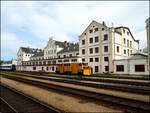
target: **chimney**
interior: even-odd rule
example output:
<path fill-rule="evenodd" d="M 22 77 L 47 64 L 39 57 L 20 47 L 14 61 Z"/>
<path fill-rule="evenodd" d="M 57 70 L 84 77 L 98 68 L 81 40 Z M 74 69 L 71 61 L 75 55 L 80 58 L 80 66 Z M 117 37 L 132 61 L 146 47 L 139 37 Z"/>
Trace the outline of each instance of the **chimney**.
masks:
<path fill-rule="evenodd" d="M 105 26 L 106 26 L 105 22 L 103 20 L 102 24 Z"/>

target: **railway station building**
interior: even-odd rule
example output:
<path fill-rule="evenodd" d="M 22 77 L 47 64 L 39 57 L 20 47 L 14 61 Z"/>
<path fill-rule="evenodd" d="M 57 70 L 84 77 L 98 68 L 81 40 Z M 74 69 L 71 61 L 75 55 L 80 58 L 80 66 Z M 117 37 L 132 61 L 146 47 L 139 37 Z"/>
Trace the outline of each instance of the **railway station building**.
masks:
<path fill-rule="evenodd" d="M 18 60 L 17 66 L 17 70 L 33 71 L 37 71 L 42 70 L 48 72 L 55 72 L 56 70 L 57 64 L 72 63 L 87 63 L 92 69 L 93 73 L 101 73 L 124 74 L 141 74 L 145 75 L 149 74 L 148 71 L 149 67 L 148 66 L 148 56 L 145 54 L 139 52 L 139 40 L 136 40 L 128 27 L 121 26 L 117 27 L 108 27 L 105 23 L 105 22 L 100 23 L 95 21 L 92 21 L 87 28 L 83 31 L 79 37 L 79 43 L 71 43 L 66 41 L 62 42 L 60 41 L 54 40 L 54 37 L 50 37 L 44 49 L 38 49 L 21 47 L 18 52 L 17 55 L 17 62 Z M 140 73 L 139 71 L 138 68 L 142 68 Z"/>
<path fill-rule="evenodd" d="M 94 73 L 105 73 L 109 72 L 113 73 L 114 71 L 114 66 L 113 64 L 114 60 L 126 59 L 133 53 L 137 52 L 139 49 L 139 40 L 135 40 L 129 28 L 127 27 L 120 26 L 120 27 L 107 27 L 104 21 L 102 24 L 95 21 L 92 21 L 90 24 L 83 32 L 79 37 L 80 37 L 79 42 L 79 50 L 80 56 L 82 59 L 82 61 L 88 63 L 88 65 L 92 67 Z"/>

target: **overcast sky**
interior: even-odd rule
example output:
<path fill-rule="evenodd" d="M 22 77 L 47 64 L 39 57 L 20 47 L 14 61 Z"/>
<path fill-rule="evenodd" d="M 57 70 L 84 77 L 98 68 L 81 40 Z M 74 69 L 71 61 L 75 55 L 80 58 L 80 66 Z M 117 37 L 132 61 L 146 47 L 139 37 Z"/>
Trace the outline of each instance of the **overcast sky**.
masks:
<path fill-rule="evenodd" d="M 124 26 L 129 27 L 135 39 L 140 40 L 140 48 L 143 48 L 147 46 L 146 33 L 145 25 L 145 21 L 149 16 L 149 5 L 148 1 L 123 1 L 125 2 L 117 1 L 109 2 L 97 1 L 79 1 L 75 2 L 71 1 L 62 2 L 58 1 L 49 1 L 45 2 L 39 1 L 32 1 L 34 2 L 29 1 L 25 2 L 21 1 L 20 2 L 14 1 L 2 1 L 1 4 L 1 55 L 3 60 L 9 60 L 16 57 L 17 52 L 19 47 L 23 46 L 27 47 L 27 46 L 35 48 L 44 48 L 50 36 L 54 36 L 55 40 L 65 41 L 65 40 L 73 42 L 78 42 L 78 37 L 85 29 L 89 25 L 92 20 L 96 20 L 96 21 L 101 23 L 103 21 L 110 27 L 112 26 L 112 22 L 114 27 L 120 26 Z"/>

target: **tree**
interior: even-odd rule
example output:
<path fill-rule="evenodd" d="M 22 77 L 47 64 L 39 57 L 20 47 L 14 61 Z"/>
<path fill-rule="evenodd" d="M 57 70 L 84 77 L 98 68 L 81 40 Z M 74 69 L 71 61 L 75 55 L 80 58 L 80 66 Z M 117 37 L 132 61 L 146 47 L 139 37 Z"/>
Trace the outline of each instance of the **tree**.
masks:
<path fill-rule="evenodd" d="M 1 60 L 0 60 L 0 65 L 5 61 Z"/>

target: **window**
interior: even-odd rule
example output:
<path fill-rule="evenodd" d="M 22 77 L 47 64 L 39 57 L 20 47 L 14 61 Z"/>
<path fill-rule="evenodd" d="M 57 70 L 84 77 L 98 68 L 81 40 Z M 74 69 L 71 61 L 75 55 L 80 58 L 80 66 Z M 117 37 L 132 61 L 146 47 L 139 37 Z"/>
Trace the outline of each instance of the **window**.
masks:
<path fill-rule="evenodd" d="M 104 37 L 104 41 L 107 40 L 108 40 L 108 34 L 105 34 Z"/>
<path fill-rule="evenodd" d="M 58 60 L 58 62 L 62 62 L 62 60 Z"/>
<path fill-rule="evenodd" d="M 99 42 L 99 37 L 97 35 L 95 38 L 95 42 Z"/>
<path fill-rule="evenodd" d="M 41 70 L 44 70 L 44 67 L 42 67 Z"/>
<path fill-rule="evenodd" d="M 125 33 L 125 29 L 123 29 L 123 33 Z"/>
<path fill-rule="evenodd" d="M 119 46 L 117 46 L 117 52 L 119 52 Z"/>
<path fill-rule="evenodd" d="M 129 32 L 127 32 L 127 35 L 129 35 Z"/>
<path fill-rule="evenodd" d="M 44 66 L 46 63 L 44 60 L 43 62 Z"/>
<path fill-rule="evenodd" d="M 82 53 L 84 56 L 85 52 L 85 49 L 82 49 Z"/>
<path fill-rule="evenodd" d="M 83 40 L 82 41 L 82 45 L 86 44 L 85 43 L 85 39 Z"/>
<path fill-rule="evenodd" d="M 126 50 L 124 50 L 124 54 L 126 54 Z"/>
<path fill-rule="evenodd" d="M 130 54 L 132 54 L 132 50 L 130 50 Z"/>
<path fill-rule="evenodd" d="M 86 35 L 86 33 L 83 34 Z"/>
<path fill-rule="evenodd" d="M 108 46 L 104 46 L 104 52 L 108 52 Z"/>
<path fill-rule="evenodd" d="M 69 54 L 70 57 L 72 57 L 72 54 Z"/>
<path fill-rule="evenodd" d="M 108 57 L 104 57 L 104 61 L 109 61 L 109 58 Z"/>
<path fill-rule="evenodd" d="M 93 43 L 93 38 L 90 38 L 89 41 L 89 43 Z"/>
<path fill-rule="evenodd" d="M 36 70 L 36 67 L 33 67 L 33 70 Z"/>
<path fill-rule="evenodd" d="M 98 30 L 98 28 L 95 28 L 95 32 L 99 31 Z"/>
<path fill-rule="evenodd" d="M 85 62 L 85 59 L 83 57 L 82 62 Z"/>
<path fill-rule="evenodd" d="M 98 72 L 99 71 L 99 67 L 97 66 L 95 66 L 95 72 Z"/>
<path fill-rule="evenodd" d="M 99 53 L 99 47 L 95 47 L 95 53 Z"/>
<path fill-rule="evenodd" d="M 72 62 L 77 62 L 77 59 L 71 59 Z"/>
<path fill-rule="evenodd" d="M 46 67 L 47 72 L 48 71 L 48 67 Z"/>
<path fill-rule="evenodd" d="M 129 40 L 127 40 L 127 47 L 129 47 Z"/>
<path fill-rule="evenodd" d="M 145 72 L 145 65 L 135 65 L 135 72 Z"/>
<path fill-rule="evenodd" d="M 48 61 L 48 64 L 51 64 L 51 61 Z"/>
<path fill-rule="evenodd" d="M 129 55 L 129 49 L 127 51 L 128 53 L 128 57 Z"/>
<path fill-rule="evenodd" d="M 126 44 L 126 39 L 124 37 L 124 44 Z"/>
<path fill-rule="evenodd" d="M 95 60 L 95 62 L 99 62 L 99 58 L 96 57 Z"/>
<path fill-rule="evenodd" d="M 93 48 L 90 48 L 89 51 L 90 54 L 94 53 L 93 52 Z"/>
<path fill-rule="evenodd" d="M 102 32 L 103 31 L 106 29 L 102 28 Z"/>
<path fill-rule="evenodd" d="M 124 65 L 116 65 L 116 71 L 119 72 L 124 72 Z"/>
<path fill-rule="evenodd" d="M 76 53 L 76 56 L 80 54 L 78 53 Z"/>
<path fill-rule="evenodd" d="M 105 66 L 105 71 L 109 71 L 109 66 Z"/>
<path fill-rule="evenodd" d="M 89 29 L 89 33 L 92 33 L 93 32 L 92 28 L 90 31 Z"/>
<path fill-rule="evenodd" d="M 52 68 L 52 71 L 54 71 L 54 65 Z"/>
<path fill-rule="evenodd" d="M 130 48 L 132 48 L 132 41 L 130 41 Z"/>
<path fill-rule="evenodd" d="M 64 55 L 64 59 L 66 56 L 67 55 Z"/>
<path fill-rule="evenodd" d="M 93 58 L 90 58 L 89 61 L 92 62 L 93 62 Z"/>

